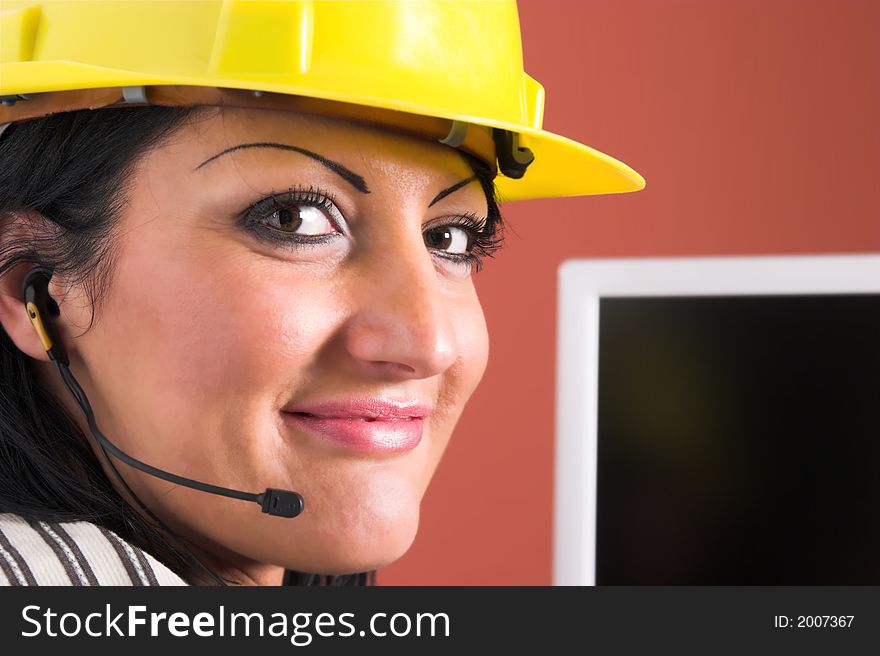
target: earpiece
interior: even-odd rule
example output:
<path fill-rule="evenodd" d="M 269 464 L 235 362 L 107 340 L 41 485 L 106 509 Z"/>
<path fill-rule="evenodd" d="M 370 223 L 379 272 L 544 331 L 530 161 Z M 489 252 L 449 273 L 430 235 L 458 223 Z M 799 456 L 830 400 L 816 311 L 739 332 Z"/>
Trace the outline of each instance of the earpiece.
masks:
<path fill-rule="evenodd" d="M 44 348 L 51 359 L 69 365 L 68 357 L 63 344 L 58 336 L 53 323 L 50 317 L 60 315 L 59 307 L 49 294 L 48 285 L 52 275 L 51 271 L 45 267 L 37 266 L 27 273 L 23 282 L 23 297 L 28 316 L 38 334 Z"/>

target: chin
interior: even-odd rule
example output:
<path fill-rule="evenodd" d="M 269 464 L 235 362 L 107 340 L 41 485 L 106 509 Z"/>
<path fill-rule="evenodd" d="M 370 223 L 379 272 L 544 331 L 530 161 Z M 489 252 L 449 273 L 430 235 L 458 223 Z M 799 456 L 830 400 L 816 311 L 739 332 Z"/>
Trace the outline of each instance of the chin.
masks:
<path fill-rule="evenodd" d="M 341 532 L 328 544 L 321 545 L 307 567 L 301 569 L 291 564 L 289 568 L 316 574 L 334 575 L 359 573 L 380 569 L 391 564 L 403 556 L 411 547 L 418 530 L 419 516 L 416 512 L 404 518 L 398 517 L 392 522 L 375 521 L 374 517 L 370 522 L 361 524 Z"/>

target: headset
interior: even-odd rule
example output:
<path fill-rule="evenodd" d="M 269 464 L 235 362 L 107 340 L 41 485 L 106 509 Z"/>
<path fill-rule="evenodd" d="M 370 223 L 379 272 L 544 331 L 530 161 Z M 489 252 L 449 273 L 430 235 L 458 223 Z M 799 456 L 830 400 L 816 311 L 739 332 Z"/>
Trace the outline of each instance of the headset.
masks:
<path fill-rule="evenodd" d="M 60 315 L 60 308 L 47 290 L 53 272 L 46 267 L 38 266 L 29 271 L 23 280 L 22 291 L 27 313 L 50 359 L 55 362 L 66 385 L 86 417 L 90 430 L 102 449 L 109 465 L 126 490 L 149 515 L 171 534 L 170 530 L 133 492 L 108 456 L 108 452 L 124 463 L 149 475 L 180 485 L 204 492 L 259 504 L 263 513 L 275 516 L 291 518 L 298 516 L 304 510 L 304 499 L 299 493 L 287 490 L 270 488 L 261 493 L 252 493 L 201 482 L 168 472 L 143 462 L 125 453 L 102 434 L 97 425 L 89 402 L 84 392 L 69 369 L 69 358 L 62 342 L 59 338 L 51 317 Z M 196 558 L 197 563 L 217 579 L 218 577 Z"/>

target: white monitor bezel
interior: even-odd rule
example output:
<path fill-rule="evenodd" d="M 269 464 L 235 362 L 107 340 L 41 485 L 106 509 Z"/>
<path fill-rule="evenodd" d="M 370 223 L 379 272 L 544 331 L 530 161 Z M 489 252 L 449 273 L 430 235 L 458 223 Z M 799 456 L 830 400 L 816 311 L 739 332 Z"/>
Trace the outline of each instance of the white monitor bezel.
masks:
<path fill-rule="evenodd" d="M 767 256 L 619 259 L 575 259 L 563 261 L 558 272 L 557 346 L 556 363 L 556 442 L 554 488 L 553 585 L 595 585 L 595 560 L 599 315 L 599 299 L 616 297 L 835 294 L 880 293 L 880 255 L 868 255 Z"/>

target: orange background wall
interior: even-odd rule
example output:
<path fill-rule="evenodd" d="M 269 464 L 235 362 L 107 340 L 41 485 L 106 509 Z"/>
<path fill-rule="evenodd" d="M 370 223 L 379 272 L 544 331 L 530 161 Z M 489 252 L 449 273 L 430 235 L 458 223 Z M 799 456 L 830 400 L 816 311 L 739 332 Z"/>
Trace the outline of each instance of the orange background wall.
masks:
<path fill-rule="evenodd" d="M 880 252 L 880 1 L 860 0 L 519 0 L 526 70 L 544 84 L 547 94 L 544 127 L 596 147 L 627 162 L 647 178 L 647 189 L 636 194 L 520 202 L 501 207 L 508 224 L 506 245 L 476 278 L 492 339 L 487 373 L 468 405 L 423 504 L 420 534 L 408 555 L 379 573 L 379 584 L 551 584 L 557 266 L 567 257 Z"/>

